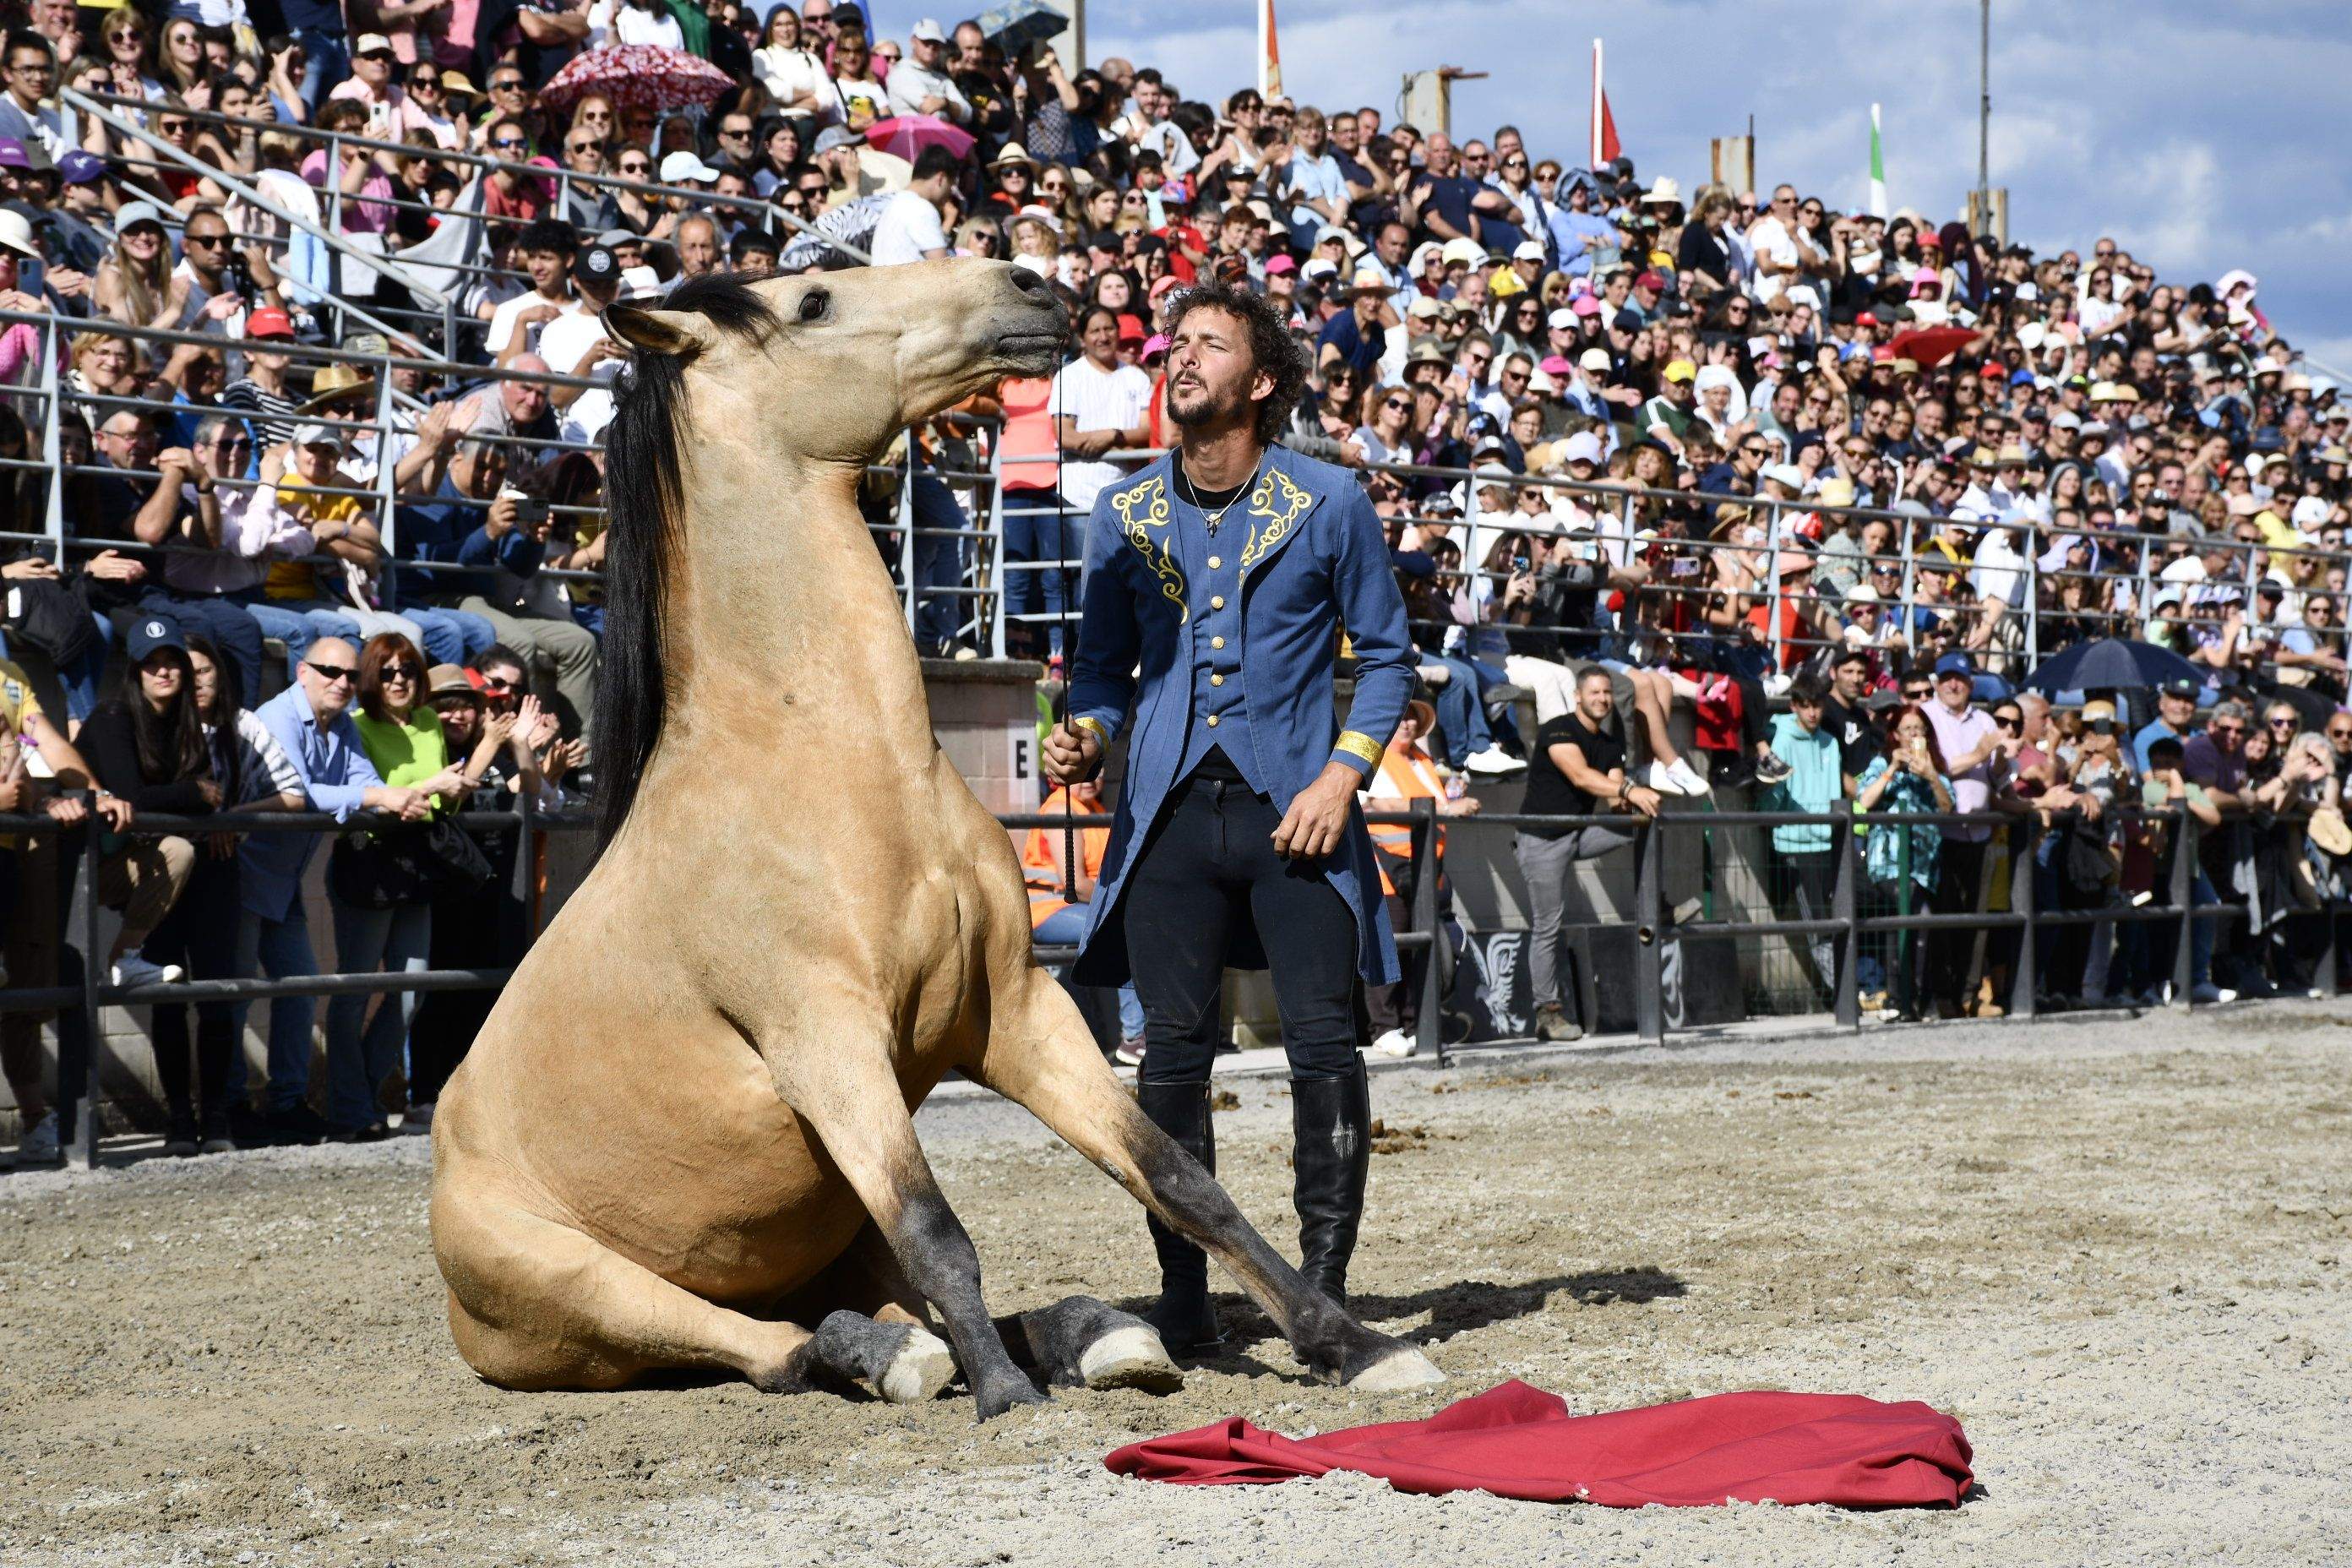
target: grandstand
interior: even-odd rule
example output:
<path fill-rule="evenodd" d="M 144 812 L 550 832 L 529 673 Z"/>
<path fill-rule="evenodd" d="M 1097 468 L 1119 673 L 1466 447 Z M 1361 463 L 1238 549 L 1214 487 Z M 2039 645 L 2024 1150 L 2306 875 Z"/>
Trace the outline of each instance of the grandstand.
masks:
<path fill-rule="evenodd" d="M 2114 238 L 2046 254 L 1916 214 L 1841 213 L 1786 184 L 1749 192 L 1545 154 L 1507 127 L 1486 139 L 1165 78 L 1117 59 L 1069 75 L 1047 51 L 963 22 L 887 36 L 856 6 L 562 5 L 432 8 L 365 32 L 332 5 L 31 7 L 0 45 L 0 485 L 9 682 L 70 738 L 129 686 L 138 628 L 158 619 L 216 644 L 236 709 L 279 701 L 321 639 L 409 638 L 424 660 L 549 716 L 496 772 L 536 783 L 490 804 L 561 812 L 593 778 L 604 432 L 626 363 L 596 312 L 702 273 L 889 265 L 947 254 L 1010 258 L 1062 292 L 1077 330 L 1069 368 L 911 431 L 872 468 L 860 499 L 966 767 L 1003 813 L 1034 810 L 1030 693 L 1057 689 L 1093 492 L 1164 445 L 1159 324 L 1184 284 L 1242 280 L 1281 302 L 1313 371 L 1289 443 L 1359 471 L 1388 528 L 1432 702 L 1423 758 L 1454 797 L 1505 816 L 1553 790 L 1551 744 L 1585 668 L 1609 669 L 1630 773 L 1667 797 L 1656 857 L 1600 857 L 1543 888 L 1540 853 L 1455 819 L 1448 911 L 1397 911 L 1454 970 L 1420 1037 L 1696 1024 L 1766 1010 L 1915 1017 L 2334 990 L 2352 757 L 2345 617 L 2352 402 L 2268 317 L 2251 273 L 2167 279 Z M 52 993 L 73 899 L 25 896 L 58 858 L 25 842 L 9 917 L 11 985 Z M 1605 978 L 1650 909 L 1728 956 L 1620 996 Z M 6 1076 L 36 1158 L 56 1145 L 54 1070 L 21 1003 L 7 1024 Z M 434 971 L 495 973 L 562 890 L 525 855 L 511 928 L 475 952 L 432 937 Z M 1528 926 L 1581 943 L 1572 995 L 1527 990 Z M 178 965 L 191 983 L 250 980 L 258 940 Z M 310 919 L 337 933 L 320 855 L 311 858 Z M 1938 760 L 1907 766 L 1900 733 L 1924 720 Z M 1871 813 L 1961 814 L 1925 837 Z M 335 970 L 401 967 L 379 940 Z"/>

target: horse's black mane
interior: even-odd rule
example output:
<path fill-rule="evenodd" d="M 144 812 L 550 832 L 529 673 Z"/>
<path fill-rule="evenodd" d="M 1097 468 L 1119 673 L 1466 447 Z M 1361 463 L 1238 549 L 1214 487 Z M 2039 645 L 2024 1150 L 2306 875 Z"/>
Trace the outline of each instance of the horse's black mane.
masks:
<path fill-rule="evenodd" d="M 662 737 L 666 705 L 664 609 L 668 561 L 678 545 L 683 500 L 679 454 L 687 422 L 686 357 L 638 353 L 618 381 L 617 410 L 605 436 L 608 543 L 604 562 L 605 620 L 593 730 L 598 847 L 608 843 L 630 814 L 641 777 Z M 660 304 L 667 311 L 701 314 L 725 332 L 757 340 L 780 325 L 765 301 L 737 276 L 714 273 L 681 282 Z"/>

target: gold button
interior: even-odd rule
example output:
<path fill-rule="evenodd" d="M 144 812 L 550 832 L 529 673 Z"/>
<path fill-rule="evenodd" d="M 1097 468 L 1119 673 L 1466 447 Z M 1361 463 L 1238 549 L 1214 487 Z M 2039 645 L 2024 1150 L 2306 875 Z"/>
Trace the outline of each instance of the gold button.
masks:
<path fill-rule="evenodd" d="M 1221 595 L 1213 596 L 1211 603 L 1213 610 L 1222 610 L 1225 605 L 1225 599 Z"/>
<path fill-rule="evenodd" d="M 1220 687 L 1223 684 L 1224 677 L 1220 673 L 1213 673 L 1211 679 L 1212 687 Z"/>
<path fill-rule="evenodd" d="M 1212 714 L 1207 717 L 1207 725 L 1212 728 L 1217 727 L 1220 719 L 1217 715 Z"/>
<path fill-rule="evenodd" d="M 1225 645 L 1225 640 L 1222 636 L 1212 637 L 1212 646 L 1213 649 L 1222 649 Z"/>
<path fill-rule="evenodd" d="M 1221 567 L 1222 562 L 1220 557 L 1213 554 L 1208 557 L 1207 565 L 1212 570 L 1215 570 Z"/>

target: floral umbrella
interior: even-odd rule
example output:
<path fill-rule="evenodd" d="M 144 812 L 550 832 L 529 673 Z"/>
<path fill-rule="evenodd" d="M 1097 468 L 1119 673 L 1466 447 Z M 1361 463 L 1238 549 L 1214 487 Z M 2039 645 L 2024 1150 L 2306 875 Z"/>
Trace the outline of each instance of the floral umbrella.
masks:
<path fill-rule="evenodd" d="M 566 110 L 589 93 L 606 97 L 620 110 L 648 108 L 659 113 L 678 107 L 706 105 L 737 84 L 728 74 L 708 61 L 679 49 L 653 45 L 625 45 L 580 54 L 565 65 L 539 92 L 541 104 Z"/>

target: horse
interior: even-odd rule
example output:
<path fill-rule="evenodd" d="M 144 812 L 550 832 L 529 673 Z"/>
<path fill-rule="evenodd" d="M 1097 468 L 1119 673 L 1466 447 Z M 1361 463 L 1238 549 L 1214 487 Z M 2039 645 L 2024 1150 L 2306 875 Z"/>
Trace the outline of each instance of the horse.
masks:
<path fill-rule="evenodd" d="M 1377 1392 L 1443 1381 L 1419 1350 L 1368 1328 L 1309 1284 L 1257 1234 L 1211 1175 L 1148 1121 L 1103 1058 L 1070 997 L 1034 960 L 1026 896 L 1011 841 L 939 748 L 901 604 L 855 500 L 863 471 L 893 435 L 1012 376 L 1052 373 L 1068 320 L 1043 280 L 1003 262 L 950 260 L 748 281 L 719 274 L 681 283 L 657 310 L 616 302 L 603 321 L 627 356 L 609 437 L 606 637 L 595 722 L 599 855 L 590 874 L 519 965 L 436 1110 L 430 1225 L 457 1348 L 482 1379 L 509 1389 L 612 1388 L 659 1373 L 736 1373 L 764 1391 L 862 1390 L 896 1403 L 930 1400 L 961 1369 L 982 1420 L 1045 1397 L 1035 1384 L 1172 1390 L 1182 1376 L 1148 1324 L 1086 1296 L 998 1321 L 985 1308 L 978 1252 L 932 1177 L 912 1112 L 950 1069 L 1016 1102 L 1232 1274 L 1318 1379 Z"/>

